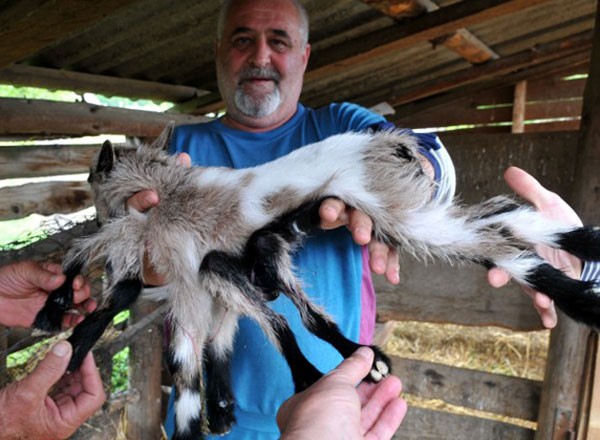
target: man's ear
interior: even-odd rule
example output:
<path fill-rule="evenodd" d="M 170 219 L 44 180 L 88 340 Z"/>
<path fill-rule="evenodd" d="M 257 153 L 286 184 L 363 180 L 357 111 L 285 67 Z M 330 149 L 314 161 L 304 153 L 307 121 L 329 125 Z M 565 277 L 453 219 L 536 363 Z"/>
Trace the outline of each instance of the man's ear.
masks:
<path fill-rule="evenodd" d="M 175 123 L 174 121 L 170 121 L 166 127 L 156 139 L 150 146 L 151 149 L 160 149 L 168 151 L 171 141 L 172 136 L 174 131 Z"/>
<path fill-rule="evenodd" d="M 100 173 L 105 172 L 107 173 L 111 171 L 114 165 L 114 148 L 112 144 L 108 139 L 103 144 L 98 159 L 96 167 L 96 172 Z"/>

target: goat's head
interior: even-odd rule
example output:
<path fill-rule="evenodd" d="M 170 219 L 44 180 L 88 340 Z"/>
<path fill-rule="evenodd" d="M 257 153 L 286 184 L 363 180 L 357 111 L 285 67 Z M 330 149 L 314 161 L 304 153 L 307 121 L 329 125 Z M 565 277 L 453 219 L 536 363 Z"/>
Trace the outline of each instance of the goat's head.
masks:
<path fill-rule="evenodd" d="M 109 140 L 105 141 L 99 153 L 94 160 L 88 178 L 94 197 L 97 214 L 97 219 L 100 225 L 112 218 L 122 216 L 127 213 L 127 199 L 139 191 L 150 188 L 143 186 L 145 181 L 141 177 L 150 171 L 149 167 L 169 166 L 174 159 L 167 154 L 174 126 L 172 121 L 152 144 L 143 144 L 137 147 L 129 145 L 121 146 L 114 146 Z"/>

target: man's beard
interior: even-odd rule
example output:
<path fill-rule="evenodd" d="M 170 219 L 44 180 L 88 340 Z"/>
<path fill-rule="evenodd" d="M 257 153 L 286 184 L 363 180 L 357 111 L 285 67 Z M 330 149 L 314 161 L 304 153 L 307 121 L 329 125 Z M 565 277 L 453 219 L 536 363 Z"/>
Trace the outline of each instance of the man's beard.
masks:
<path fill-rule="evenodd" d="M 253 68 L 242 72 L 240 79 L 240 85 L 236 88 L 234 96 L 235 104 L 237 109 L 246 116 L 258 118 L 270 115 L 275 112 L 281 103 L 281 94 L 279 88 L 279 75 L 276 71 L 266 68 Z M 272 80 L 274 84 L 274 90 L 266 95 L 258 97 L 252 96 L 244 92 L 242 83 L 244 79 L 254 78 L 258 77 Z"/>

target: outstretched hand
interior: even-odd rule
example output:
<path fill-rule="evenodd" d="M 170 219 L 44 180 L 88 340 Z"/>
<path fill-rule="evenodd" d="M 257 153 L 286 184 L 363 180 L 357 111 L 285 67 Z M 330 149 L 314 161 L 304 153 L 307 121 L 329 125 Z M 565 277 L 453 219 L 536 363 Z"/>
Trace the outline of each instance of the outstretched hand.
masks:
<path fill-rule="evenodd" d="M 399 257 L 395 249 L 390 248 L 386 245 L 376 240 L 372 240 L 372 228 L 373 224 L 371 218 L 366 214 L 353 208 L 347 206 L 343 201 L 333 198 L 328 198 L 323 201 L 320 207 L 319 212 L 321 219 L 321 228 L 326 230 L 329 229 L 334 229 L 344 225 L 349 229 L 355 242 L 360 245 L 368 245 L 370 266 L 371 270 L 378 275 L 385 275 L 387 280 L 394 285 L 400 283 L 399 268 Z"/>
<path fill-rule="evenodd" d="M 99 409 L 106 398 L 102 383 L 91 353 L 84 360 L 79 370 L 72 373 L 65 373 L 72 353 L 72 348 L 67 341 L 59 341 L 29 376 L 0 390 L 0 426 L 1 438 L 7 440 L 27 439 L 32 440 L 44 440 L 65 439 L 72 435 L 79 426 Z"/>
<path fill-rule="evenodd" d="M 550 219 L 572 226 L 581 226 L 581 221 L 575 212 L 561 197 L 545 188 L 531 175 L 517 167 L 509 167 L 505 173 L 504 177 L 508 185 L 520 196 L 532 204 L 541 214 Z M 581 277 L 582 261 L 567 252 L 544 246 L 539 246 L 535 248 L 540 255 L 555 267 L 561 270 L 570 277 L 577 279 Z M 545 328 L 554 328 L 557 323 L 557 316 L 553 301 L 546 295 L 528 288 L 524 288 L 525 292 L 532 298 L 534 306 L 538 312 Z M 488 271 L 488 281 L 494 287 L 500 287 L 509 282 L 510 276 L 503 270 L 495 268 Z"/>
<path fill-rule="evenodd" d="M 352 439 L 385 440 L 391 438 L 401 423 L 407 411 L 406 402 L 399 396 L 402 386 L 400 380 L 394 376 L 389 376 L 378 383 L 359 382 L 369 373 L 373 359 L 373 351 L 363 346 L 332 371 L 306 390 L 288 399 L 280 408 L 277 415 L 277 422 L 282 434 L 281 440 L 301 440 L 317 438 L 336 439 Z"/>
<path fill-rule="evenodd" d="M 36 315 L 43 306 L 49 293 L 63 284 L 66 279 L 61 266 L 57 264 L 46 263 L 40 264 L 33 261 L 24 261 L 0 267 L 0 323 L 9 327 L 31 327 Z M 92 312 L 96 307 L 96 302 L 90 298 L 90 286 L 82 276 L 78 275 L 73 282 L 73 300 L 77 311 L 66 313 L 63 322 L 63 327 L 73 327 L 85 318 L 80 312 Z"/>

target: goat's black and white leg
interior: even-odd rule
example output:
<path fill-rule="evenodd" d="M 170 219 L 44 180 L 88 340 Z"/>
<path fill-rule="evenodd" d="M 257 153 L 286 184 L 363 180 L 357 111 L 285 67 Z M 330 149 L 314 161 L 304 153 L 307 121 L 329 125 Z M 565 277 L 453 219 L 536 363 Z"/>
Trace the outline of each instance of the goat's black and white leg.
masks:
<path fill-rule="evenodd" d="M 235 421 L 234 411 L 235 405 L 235 400 L 231 385 L 231 376 L 230 365 L 233 340 L 237 326 L 238 315 L 220 306 L 216 313 L 214 329 L 204 351 L 204 365 L 206 373 L 206 408 L 209 431 L 214 434 L 224 434 L 230 431 L 232 425 Z"/>
<path fill-rule="evenodd" d="M 322 377 L 322 373 L 304 356 L 299 347 L 296 339 L 285 318 L 268 307 L 265 302 L 265 294 L 251 282 L 245 263 L 242 259 L 217 251 L 213 251 L 204 258 L 201 269 L 202 274 L 210 283 L 217 294 L 222 294 L 225 302 L 232 305 L 238 313 L 249 317 L 256 321 L 263 331 L 285 358 L 291 370 L 296 392 L 302 391 Z"/>
<path fill-rule="evenodd" d="M 75 262 L 66 267 L 64 272 L 66 277 L 65 282 L 57 289 L 51 292 L 48 297 L 45 304 L 36 316 L 32 327 L 46 332 L 57 332 L 61 330 L 64 315 L 73 307 L 73 280 L 80 272 L 83 266 L 81 263 Z"/>
<path fill-rule="evenodd" d="M 529 207 L 520 205 L 509 199 L 502 197 L 496 197 L 469 209 L 467 226 L 473 225 L 477 244 L 473 249 L 488 249 L 489 253 L 476 256 L 472 259 L 488 266 L 497 266 L 507 271 L 519 282 L 546 294 L 556 303 L 557 307 L 576 320 L 595 327 L 600 327 L 600 286 L 596 282 L 575 280 L 550 265 L 536 253 L 534 247 L 540 243 L 551 247 L 564 250 L 585 261 L 600 260 L 600 228 L 594 227 L 569 228 L 549 221 Z"/>
<path fill-rule="evenodd" d="M 203 433 L 209 430 L 204 415 L 202 392 L 203 387 L 202 366 L 202 347 L 204 343 L 204 337 L 181 327 L 174 318 L 171 323 L 172 327 L 172 336 L 169 353 L 167 360 L 175 388 L 175 429 L 172 440 L 198 440 L 204 438 Z"/>
<path fill-rule="evenodd" d="M 321 339 L 331 344 L 346 359 L 361 346 L 345 337 L 335 322 L 322 310 L 314 305 L 306 296 L 292 269 L 291 252 L 301 241 L 305 234 L 315 227 L 315 212 L 319 205 L 315 203 L 297 211 L 294 215 L 274 223 L 268 227 L 257 231 L 248 242 L 245 259 L 246 263 L 251 269 L 254 282 L 261 290 L 265 291 L 268 298 L 274 296 L 274 292 L 283 292 L 294 304 L 300 313 L 302 321 L 306 328 Z M 391 362 L 378 346 L 369 346 L 375 353 L 373 365 L 367 380 L 378 382 L 391 371 Z"/>
<path fill-rule="evenodd" d="M 106 328 L 117 314 L 126 309 L 137 300 L 142 289 L 142 284 L 140 280 L 136 279 L 128 279 L 116 283 L 111 290 L 110 296 L 106 299 L 106 303 L 90 314 L 78 325 L 74 329 L 72 334 L 68 339 L 73 348 L 73 354 L 68 367 L 69 372 L 78 369 L 86 355 L 102 335 Z"/>

